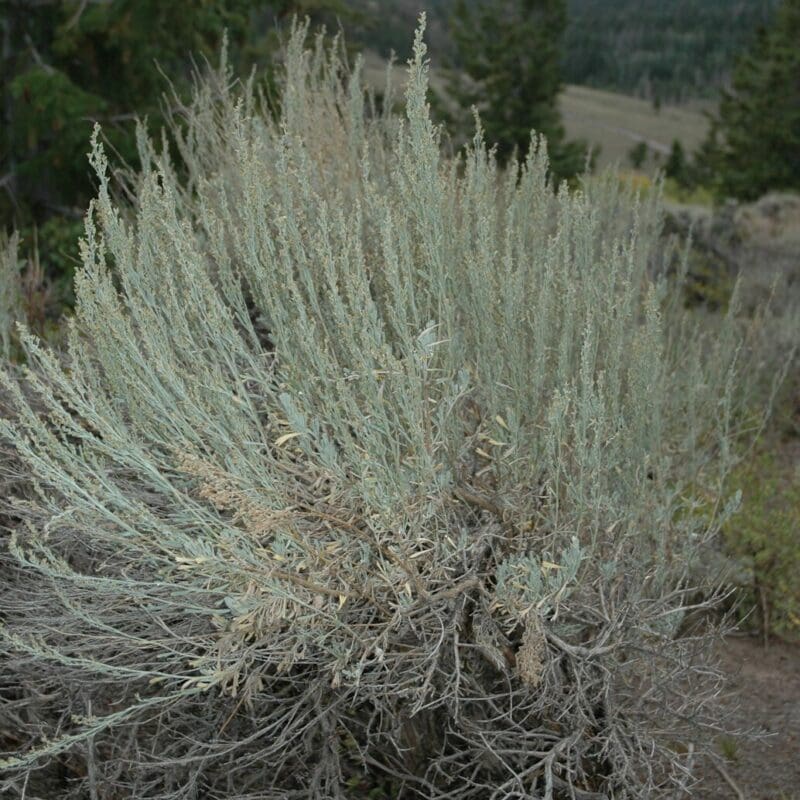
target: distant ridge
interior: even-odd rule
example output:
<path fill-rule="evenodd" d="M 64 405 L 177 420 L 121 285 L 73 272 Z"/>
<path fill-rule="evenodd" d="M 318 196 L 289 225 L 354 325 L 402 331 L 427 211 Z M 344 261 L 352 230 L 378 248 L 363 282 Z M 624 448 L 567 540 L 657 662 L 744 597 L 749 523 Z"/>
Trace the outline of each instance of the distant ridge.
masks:
<path fill-rule="evenodd" d="M 749 43 L 758 28 L 768 23 L 780 0 L 567 0 L 570 19 L 565 45 L 564 76 L 567 82 L 635 94 L 653 99 L 682 101 L 691 98 L 713 96 L 727 78 L 738 51 Z"/>
<path fill-rule="evenodd" d="M 736 53 L 751 40 L 758 28 L 770 20 L 780 0 L 567 0 L 570 21 L 564 45 L 564 79 L 566 83 L 584 85 L 670 102 L 713 97 L 728 77 Z M 449 23 L 453 0 L 352 0 L 351 7 L 361 14 L 361 23 L 347 26 L 349 40 L 386 56 L 393 49 L 403 61 L 409 56 L 410 35 L 420 10 L 425 7 L 428 17 L 427 39 L 440 67 L 451 53 Z"/>

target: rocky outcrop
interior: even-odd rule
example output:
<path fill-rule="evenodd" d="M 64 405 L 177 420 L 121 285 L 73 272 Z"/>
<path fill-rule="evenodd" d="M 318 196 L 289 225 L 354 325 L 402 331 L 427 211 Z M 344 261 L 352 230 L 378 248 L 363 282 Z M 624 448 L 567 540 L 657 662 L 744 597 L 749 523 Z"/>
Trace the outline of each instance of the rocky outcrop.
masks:
<path fill-rule="evenodd" d="M 741 277 L 744 302 L 754 305 L 772 293 L 772 286 L 778 286 L 775 301 L 784 302 L 795 292 L 792 287 L 800 286 L 800 194 L 772 193 L 751 204 L 726 203 L 713 210 L 701 207 L 669 205 L 666 210 L 664 236 L 686 241 L 691 235 L 691 249 L 689 255 L 689 301 L 716 307 L 725 306 L 736 278 Z"/>

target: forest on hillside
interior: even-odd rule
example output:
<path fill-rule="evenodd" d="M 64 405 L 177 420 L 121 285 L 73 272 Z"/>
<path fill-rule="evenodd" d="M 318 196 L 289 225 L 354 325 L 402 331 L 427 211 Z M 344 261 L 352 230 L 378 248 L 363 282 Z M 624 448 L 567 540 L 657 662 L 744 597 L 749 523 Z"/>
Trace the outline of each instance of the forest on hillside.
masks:
<path fill-rule="evenodd" d="M 729 78 L 736 53 L 749 43 L 758 29 L 770 22 L 778 4 L 776 0 L 568 0 L 568 24 L 564 45 L 563 68 L 565 82 L 629 93 L 670 102 L 712 97 Z M 409 54 L 408 32 L 421 8 L 418 0 L 360 0 L 350 5 L 360 12 L 360 22 L 353 26 L 355 36 L 385 56 L 393 50 L 404 60 Z M 454 56 L 449 33 L 454 0 L 430 0 L 426 5 L 430 21 L 428 36 L 438 63 Z"/>
<path fill-rule="evenodd" d="M 711 97 L 729 78 L 736 54 L 748 43 L 758 29 L 769 22 L 778 4 L 775 0 L 641 0 L 568 0 L 569 20 L 564 49 L 564 76 L 567 82 L 637 94 L 653 99 L 678 101 L 696 97 Z"/>

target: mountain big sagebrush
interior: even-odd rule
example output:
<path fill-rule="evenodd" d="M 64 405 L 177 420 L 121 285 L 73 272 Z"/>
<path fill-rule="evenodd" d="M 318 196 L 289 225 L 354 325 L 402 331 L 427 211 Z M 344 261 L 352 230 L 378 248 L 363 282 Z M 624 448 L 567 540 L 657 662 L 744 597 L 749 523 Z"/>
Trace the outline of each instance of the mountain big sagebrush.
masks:
<path fill-rule="evenodd" d="M 548 186 L 545 146 L 538 141 L 524 164 L 499 172 L 480 135 L 462 159 L 445 160 L 426 105 L 427 73 L 420 30 L 408 77 L 404 120 L 393 116 L 390 86 L 378 114 L 337 53 L 321 39 L 308 51 L 302 26 L 289 41 L 279 119 L 258 104 L 249 85 L 237 96 L 225 71 L 207 77 L 172 128 L 181 168 L 141 136 L 142 172 L 127 181 L 132 202 L 114 204 L 106 157 L 95 137 L 91 157 L 100 191 L 88 214 L 64 363 L 30 336 L 25 339 L 28 367 L 21 379 L 4 376 L 15 400 L 0 429 L 31 489 L 12 503 L 2 599 L 2 644 L 15 748 L 2 762 L 15 788 L 54 758 L 70 778 L 61 797 L 234 798 L 345 798 L 379 787 L 395 798 L 654 798 L 685 783 L 703 725 L 711 724 L 716 672 L 705 665 L 709 637 L 679 631 L 705 587 L 690 583 L 693 567 L 720 521 L 692 513 L 694 492 L 724 468 L 731 432 L 737 341 L 732 318 L 714 340 L 704 339 L 681 309 L 679 291 L 647 268 L 660 221 L 657 202 L 634 203 L 610 176 L 573 193 Z"/>

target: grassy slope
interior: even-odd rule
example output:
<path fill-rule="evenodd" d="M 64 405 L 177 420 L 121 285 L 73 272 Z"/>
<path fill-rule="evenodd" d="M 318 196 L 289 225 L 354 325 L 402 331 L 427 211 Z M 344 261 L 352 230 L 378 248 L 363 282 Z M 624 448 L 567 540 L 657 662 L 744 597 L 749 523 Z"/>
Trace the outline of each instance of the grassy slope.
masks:
<path fill-rule="evenodd" d="M 649 102 L 625 95 L 581 86 L 568 86 L 561 97 L 561 111 L 569 137 L 584 139 L 601 147 L 598 164 L 603 165 L 618 161 L 624 168 L 627 164 L 627 153 L 639 140 L 645 140 L 652 151 L 660 153 L 663 162 L 674 139 L 679 139 L 689 153 L 694 151 L 704 138 L 708 128 L 708 122 L 700 107 L 677 107 L 664 105 L 658 113 Z M 645 167 L 647 171 L 656 164 L 651 157 Z"/>
<path fill-rule="evenodd" d="M 680 139 L 687 152 L 693 152 L 703 139 L 708 129 L 708 123 L 701 106 L 685 107 L 664 106 L 657 112 L 650 103 L 644 100 L 612 92 L 580 86 L 567 86 L 561 98 L 561 109 L 568 136 L 600 146 L 598 164 L 602 166 L 617 162 L 624 168 L 629 167 L 627 153 L 635 143 L 642 139 L 646 140 L 652 151 L 659 154 L 661 161 L 665 160 L 674 139 Z M 382 87 L 385 77 L 386 61 L 373 52 L 367 52 L 365 56 L 365 76 L 367 83 L 378 89 Z M 431 85 L 440 93 L 446 92 L 446 81 L 434 62 L 431 69 Z M 404 83 L 404 66 L 401 62 L 396 67 L 392 77 L 398 87 Z M 643 170 L 651 173 L 657 163 L 651 155 Z"/>

